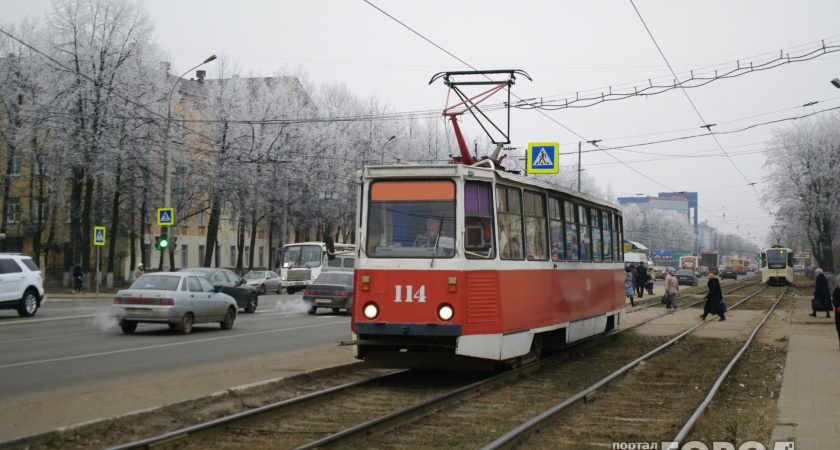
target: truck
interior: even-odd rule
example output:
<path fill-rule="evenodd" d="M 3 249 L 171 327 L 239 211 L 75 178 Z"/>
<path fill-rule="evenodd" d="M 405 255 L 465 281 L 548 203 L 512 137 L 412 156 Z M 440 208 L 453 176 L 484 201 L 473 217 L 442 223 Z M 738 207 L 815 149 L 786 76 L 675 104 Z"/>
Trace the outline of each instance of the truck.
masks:
<path fill-rule="evenodd" d="M 700 258 L 696 256 L 687 255 L 685 256 L 680 256 L 678 268 L 683 269 L 692 270 L 696 276 L 700 276 L 700 263 L 699 265 Z"/>
<path fill-rule="evenodd" d="M 718 273 L 719 263 L 718 254 L 715 252 L 700 252 L 700 266 L 706 266 L 710 273 L 717 275 Z"/>

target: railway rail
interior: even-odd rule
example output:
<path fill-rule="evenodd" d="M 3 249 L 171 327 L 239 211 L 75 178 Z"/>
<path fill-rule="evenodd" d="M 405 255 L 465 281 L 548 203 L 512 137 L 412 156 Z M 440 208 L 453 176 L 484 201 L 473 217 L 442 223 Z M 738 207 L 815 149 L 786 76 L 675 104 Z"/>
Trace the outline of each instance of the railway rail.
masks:
<path fill-rule="evenodd" d="M 553 359 L 546 359 L 485 379 L 465 380 L 462 375 L 458 377 L 412 371 L 400 371 L 286 400 L 150 438 L 112 447 L 116 449 L 147 448 L 176 444 L 180 448 L 200 448 L 208 445 L 243 446 L 250 448 L 321 448 L 353 446 L 355 441 L 365 442 L 372 436 L 394 434 L 392 430 L 401 426 L 413 427 L 419 417 L 435 416 L 457 404 L 469 404 L 486 394 L 507 389 L 518 378 L 524 384 L 535 383 L 527 379 L 536 379 L 538 384 L 544 384 L 556 376 L 540 373 Z M 508 428 L 513 430 L 489 444 L 486 448 L 508 448 L 518 443 L 553 419 L 569 413 L 570 409 L 585 403 L 595 394 L 620 381 L 633 369 L 663 350 L 675 344 L 712 319 L 693 326 L 647 353 L 627 362 L 587 388 L 565 396 L 566 400 Z M 615 339 L 617 335 L 673 313 L 664 313 L 603 336 L 599 339 Z M 767 288 L 756 291 L 730 307 L 734 309 Z M 574 348 L 582 349 L 593 344 L 597 339 Z M 751 283 L 726 292 L 728 294 L 756 283 Z M 686 309 L 703 302 L 697 302 L 681 307 Z M 477 447 L 481 444 L 471 443 L 466 447 Z M 458 420 L 442 419 L 447 423 Z"/>

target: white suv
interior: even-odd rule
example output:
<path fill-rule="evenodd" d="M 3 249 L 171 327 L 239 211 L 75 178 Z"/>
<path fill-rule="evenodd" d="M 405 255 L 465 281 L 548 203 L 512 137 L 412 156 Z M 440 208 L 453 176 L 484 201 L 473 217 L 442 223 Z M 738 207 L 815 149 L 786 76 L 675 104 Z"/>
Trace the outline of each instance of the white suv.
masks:
<path fill-rule="evenodd" d="M 34 316 L 44 299 L 43 277 L 40 270 L 30 257 L 22 254 L 0 253 L 0 309 L 16 309 L 21 318 Z"/>

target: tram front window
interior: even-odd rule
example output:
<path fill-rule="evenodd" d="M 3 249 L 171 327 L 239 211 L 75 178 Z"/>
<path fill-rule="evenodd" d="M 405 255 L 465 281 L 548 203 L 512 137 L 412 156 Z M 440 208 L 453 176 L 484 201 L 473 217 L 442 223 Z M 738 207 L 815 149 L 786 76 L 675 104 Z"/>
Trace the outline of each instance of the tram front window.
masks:
<path fill-rule="evenodd" d="M 782 250 L 766 250 L 767 264 L 768 269 L 783 269 L 786 267 L 787 257 L 786 251 Z"/>
<path fill-rule="evenodd" d="M 454 256 L 455 216 L 454 185 L 451 181 L 379 181 L 371 184 L 370 204 L 368 209 L 366 251 L 368 257 L 393 258 L 448 258 Z"/>

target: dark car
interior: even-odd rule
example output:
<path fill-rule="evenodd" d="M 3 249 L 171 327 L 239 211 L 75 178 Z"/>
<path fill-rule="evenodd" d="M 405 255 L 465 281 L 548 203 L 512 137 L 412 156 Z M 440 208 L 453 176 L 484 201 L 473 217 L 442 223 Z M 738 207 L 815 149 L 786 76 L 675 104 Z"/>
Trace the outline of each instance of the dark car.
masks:
<path fill-rule="evenodd" d="M 258 294 L 257 289 L 253 286 L 248 285 L 246 280 L 242 279 L 233 272 L 227 269 L 219 268 L 205 268 L 188 268 L 180 269 L 181 272 L 193 272 L 201 275 L 212 283 L 214 287 L 222 287 L 222 292 L 234 298 L 239 308 L 243 308 L 244 312 L 249 313 L 255 313 L 258 303 Z"/>
<path fill-rule="evenodd" d="M 737 280 L 737 273 L 734 268 L 730 266 L 727 266 L 723 268 L 723 269 L 720 273 L 720 278 L 722 279 L 731 278 L 735 280 Z"/>
<path fill-rule="evenodd" d="M 675 271 L 675 276 L 677 279 L 679 285 L 697 286 L 698 282 L 694 270 L 688 269 L 680 269 Z"/>
<path fill-rule="evenodd" d="M 318 308 L 330 308 L 335 312 L 344 309 L 349 312 L 352 306 L 353 286 L 353 272 L 332 271 L 321 273 L 313 283 L 306 287 L 304 291 L 303 300 L 310 305 L 309 314 L 316 314 Z"/>
<path fill-rule="evenodd" d="M 662 279 L 664 280 L 666 276 L 667 270 L 667 268 L 663 266 L 654 266 L 653 269 L 655 273 L 655 277 L 657 280 Z"/>

